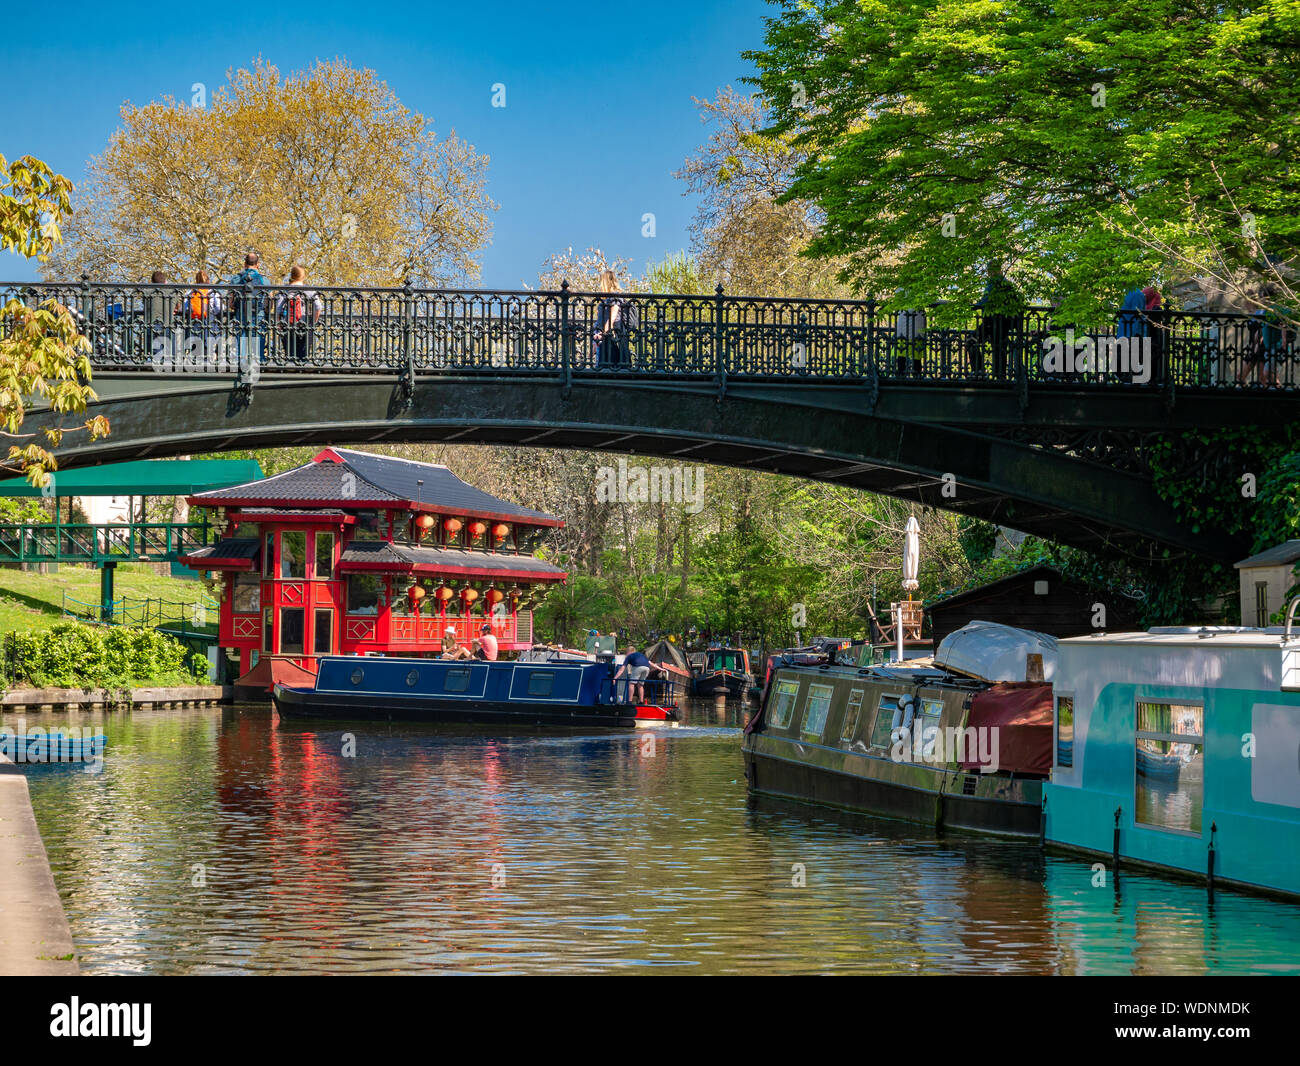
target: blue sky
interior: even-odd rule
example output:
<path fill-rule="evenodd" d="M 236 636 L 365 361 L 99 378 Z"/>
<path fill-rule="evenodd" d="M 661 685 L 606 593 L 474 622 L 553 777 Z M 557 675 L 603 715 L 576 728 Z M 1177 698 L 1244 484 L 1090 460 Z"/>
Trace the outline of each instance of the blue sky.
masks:
<path fill-rule="evenodd" d="M 490 157 L 488 192 L 501 208 L 494 214 L 492 243 L 483 253 L 483 286 L 514 288 L 534 281 L 545 257 L 567 247 L 599 246 L 610 256 L 628 256 L 638 271 L 646 261 L 688 246 L 693 202 L 673 173 L 706 135 L 690 97 L 708 97 L 750 72 L 740 53 L 761 44 L 764 17 L 776 11 L 763 1 L 531 4 L 499 2 L 416 6 L 323 2 L 295 10 L 252 3 L 136 7 L 130 3 L 60 4 L 57 23 L 42 20 L 39 39 L 9 32 L 0 43 L 0 152 L 9 158 L 32 153 L 77 183 L 88 157 L 103 150 L 125 100 L 138 105 L 169 95 L 188 102 L 195 81 L 215 92 L 231 67 L 248 65 L 258 54 L 287 72 L 336 56 L 376 70 L 405 105 L 428 116 L 440 133 L 452 129 Z M 26 280 L 36 274 L 20 257 L 0 254 L 0 280 Z M 506 108 L 491 107 L 492 85 L 506 85 Z M 642 215 L 656 215 L 656 237 L 642 237 Z"/>

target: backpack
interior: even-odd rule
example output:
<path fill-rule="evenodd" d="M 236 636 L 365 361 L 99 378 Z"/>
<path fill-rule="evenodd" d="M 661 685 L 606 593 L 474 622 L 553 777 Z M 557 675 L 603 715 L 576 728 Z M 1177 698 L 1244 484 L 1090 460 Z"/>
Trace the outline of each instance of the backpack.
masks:
<path fill-rule="evenodd" d="M 209 306 L 209 289 L 196 289 L 189 294 L 187 310 L 190 319 L 205 319 Z"/>
<path fill-rule="evenodd" d="M 621 300 L 620 305 L 620 318 L 621 328 L 625 331 L 636 331 L 639 327 L 639 307 L 633 300 Z"/>
<path fill-rule="evenodd" d="M 262 309 L 260 296 L 254 295 L 250 297 L 250 307 L 244 308 L 242 298 L 242 288 L 247 281 L 258 287 L 266 284 L 265 279 L 256 268 L 246 268 L 231 279 L 230 284 L 239 288 L 231 292 L 229 298 L 229 314 L 242 322 L 247 321 L 259 315 Z"/>
<path fill-rule="evenodd" d="M 304 318 L 304 302 L 301 295 L 294 295 L 287 298 L 281 306 L 280 313 L 291 324 L 296 324 Z"/>

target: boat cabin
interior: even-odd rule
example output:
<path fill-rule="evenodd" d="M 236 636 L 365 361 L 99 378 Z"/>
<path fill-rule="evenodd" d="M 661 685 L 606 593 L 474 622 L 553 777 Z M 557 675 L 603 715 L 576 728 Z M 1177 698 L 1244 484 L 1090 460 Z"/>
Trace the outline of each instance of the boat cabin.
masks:
<path fill-rule="evenodd" d="M 1280 629 L 1170 628 L 1060 640 L 1054 681 L 1056 737 L 1053 777 L 1046 789 L 1048 842 L 1113 859 L 1116 828 L 1120 861 L 1300 896 L 1300 692 L 1288 686 L 1285 666 L 1289 649 Z"/>
<path fill-rule="evenodd" d="M 564 523 L 557 517 L 489 495 L 461 480 L 445 466 L 338 448 L 325 448 L 309 463 L 266 479 L 191 496 L 189 506 L 215 512 L 226 533 L 216 544 L 190 553 L 182 560 L 193 569 L 210 572 L 220 579 L 219 643 L 228 658 L 237 661 L 238 685 L 267 689 L 276 681 L 300 683 L 315 675 L 317 658 L 328 655 L 438 656 L 449 633 L 467 651 L 487 624 L 500 652 L 530 648 L 533 642 L 531 606 L 567 574 L 534 554 L 546 534 Z"/>

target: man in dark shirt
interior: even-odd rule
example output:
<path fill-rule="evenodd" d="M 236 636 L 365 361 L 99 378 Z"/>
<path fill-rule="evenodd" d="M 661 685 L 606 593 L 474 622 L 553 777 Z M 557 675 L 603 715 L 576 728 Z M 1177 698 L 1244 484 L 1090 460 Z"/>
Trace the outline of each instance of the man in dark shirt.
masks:
<path fill-rule="evenodd" d="M 644 702 L 644 681 L 649 676 L 651 668 L 650 660 L 633 646 L 628 646 L 625 650 L 624 662 L 616 675 L 616 679 L 626 676 L 628 680 L 627 689 L 632 701 L 638 704 Z"/>

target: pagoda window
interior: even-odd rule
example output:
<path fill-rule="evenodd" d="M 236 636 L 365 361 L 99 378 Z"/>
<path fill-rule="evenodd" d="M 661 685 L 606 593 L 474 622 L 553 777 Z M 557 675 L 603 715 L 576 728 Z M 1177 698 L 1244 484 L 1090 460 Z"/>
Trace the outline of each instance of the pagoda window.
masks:
<path fill-rule="evenodd" d="M 285 531 L 280 534 L 280 578 L 285 579 L 306 579 L 306 546 L 307 534 L 302 531 Z"/>
<path fill-rule="evenodd" d="M 275 576 L 274 563 L 274 543 L 275 539 L 273 533 L 267 532 L 263 539 L 263 551 L 262 572 L 264 577 L 271 578 Z"/>
<path fill-rule="evenodd" d="M 370 510 L 357 512 L 353 535 L 354 540 L 365 541 L 384 540 L 388 539 L 387 526 L 383 515 L 378 511 Z"/>
<path fill-rule="evenodd" d="M 231 597 L 232 613 L 241 614 L 256 615 L 260 613 L 260 601 L 261 579 L 255 574 L 241 574 L 234 575 Z"/>
<path fill-rule="evenodd" d="M 283 607 L 280 612 L 279 652 L 283 654 L 301 654 L 304 650 L 304 609 L 299 607 L 295 608 Z"/>
<path fill-rule="evenodd" d="M 353 573 L 347 577 L 347 606 L 349 614 L 362 615 L 377 615 L 382 604 L 384 589 L 384 578 L 379 574 Z"/>
<path fill-rule="evenodd" d="M 316 653 L 323 654 L 333 653 L 334 647 L 334 611 L 326 608 L 317 608 L 314 613 L 314 631 L 313 648 Z"/>
<path fill-rule="evenodd" d="M 262 638 L 262 650 L 267 653 L 272 653 L 273 620 L 274 616 L 273 608 L 269 607 L 265 607 L 263 613 Z"/>
<path fill-rule="evenodd" d="M 314 535 L 314 575 L 316 579 L 329 580 L 333 578 L 334 549 L 335 537 L 334 533 L 317 531 Z"/>

